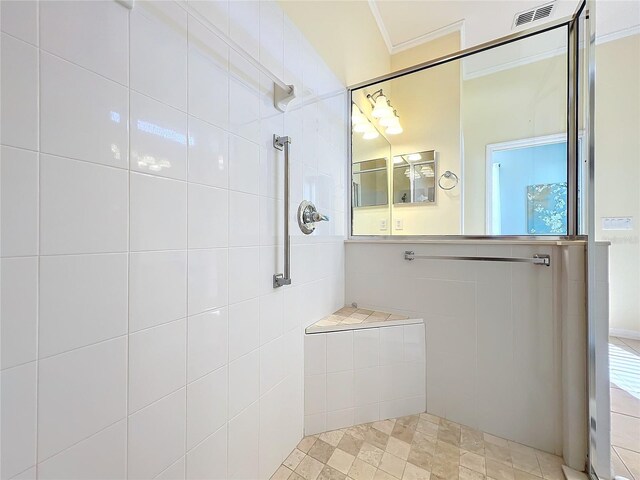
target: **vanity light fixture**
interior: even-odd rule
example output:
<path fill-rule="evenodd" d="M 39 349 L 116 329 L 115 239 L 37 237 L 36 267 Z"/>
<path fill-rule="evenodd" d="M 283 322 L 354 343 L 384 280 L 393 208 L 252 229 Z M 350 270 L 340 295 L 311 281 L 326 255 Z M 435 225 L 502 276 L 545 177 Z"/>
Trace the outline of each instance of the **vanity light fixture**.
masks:
<path fill-rule="evenodd" d="M 369 124 L 371 128 L 370 128 L 365 131 L 363 135 L 363 139 L 368 140 L 374 139 L 378 137 L 379 137 L 379 133 L 376 128 L 372 126 L 374 125 Z"/>
<path fill-rule="evenodd" d="M 372 111 L 372 116 L 375 118 L 382 118 L 394 115 L 393 114 L 393 110 L 390 105 L 386 97 L 382 94 L 378 96 L 375 102 L 375 105 Z"/>
<path fill-rule="evenodd" d="M 368 94 L 367 97 L 372 104 L 373 105 L 372 116 L 379 119 L 386 117 L 393 116 L 394 111 L 389 102 L 387 98 L 384 94 L 382 88 L 372 94 Z"/>
<path fill-rule="evenodd" d="M 397 112 L 394 110 L 392 115 L 384 117 L 379 119 L 379 124 L 384 127 L 388 127 L 392 125 L 397 121 L 399 122 L 398 115 L 397 117 Z"/>
<path fill-rule="evenodd" d="M 369 128 L 370 123 L 367 120 L 366 122 L 360 123 L 353 126 L 353 132 L 358 133 L 362 133 L 366 132 Z"/>
<path fill-rule="evenodd" d="M 368 120 L 357 105 L 354 103 L 352 103 L 352 123 L 354 126 L 362 124 L 367 124 Z"/>
<path fill-rule="evenodd" d="M 407 159 L 410 161 L 418 161 L 422 159 L 422 157 L 420 153 L 415 153 L 408 155 Z"/>
<path fill-rule="evenodd" d="M 385 130 L 386 133 L 390 135 L 395 135 L 403 133 L 403 129 L 400 125 L 399 122 L 398 124 L 390 126 Z"/>
<path fill-rule="evenodd" d="M 372 116 L 377 119 L 381 127 L 386 128 L 385 133 L 391 135 L 396 135 L 402 133 L 403 129 L 400 124 L 399 117 L 395 109 L 392 107 L 390 102 L 384 94 L 383 90 L 379 89 L 373 93 L 366 96 L 373 106 Z"/>

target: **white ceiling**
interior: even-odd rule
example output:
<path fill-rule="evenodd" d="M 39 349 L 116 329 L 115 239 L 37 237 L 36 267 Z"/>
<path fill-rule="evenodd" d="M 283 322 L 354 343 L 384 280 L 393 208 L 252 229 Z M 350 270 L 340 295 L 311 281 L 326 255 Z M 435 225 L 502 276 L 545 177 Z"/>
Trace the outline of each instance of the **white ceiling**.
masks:
<path fill-rule="evenodd" d="M 463 47 L 470 47 L 518 31 L 512 28 L 514 17 L 517 13 L 548 3 L 548 0 L 368 0 L 373 14 L 390 53 L 396 53 L 455 30 L 463 30 Z M 600 0 L 597 4 L 596 20 L 598 36 L 609 35 L 613 33 L 630 29 L 637 29 L 640 25 L 640 0 Z M 549 21 L 573 14 L 579 4 L 579 0 L 555 0 L 556 5 L 552 16 L 540 22 Z M 521 28 L 527 28 L 535 24 L 528 24 Z"/>

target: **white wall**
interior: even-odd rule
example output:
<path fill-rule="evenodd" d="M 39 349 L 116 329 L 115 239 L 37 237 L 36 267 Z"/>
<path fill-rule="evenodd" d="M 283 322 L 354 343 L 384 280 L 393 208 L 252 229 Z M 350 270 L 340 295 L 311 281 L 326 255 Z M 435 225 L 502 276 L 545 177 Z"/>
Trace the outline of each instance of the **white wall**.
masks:
<path fill-rule="evenodd" d="M 207 18 L 276 74 L 306 92 L 305 98 L 284 115 L 272 108 L 272 83 L 176 2 L 137 2 L 132 12 L 112 0 L 99 2 L 1 2 L 2 119 L 1 186 L 2 479 L 17 478 L 220 478 L 268 478 L 303 434 L 303 327 L 343 305 L 345 122 L 345 90 L 275 2 L 193 2 Z M 272 148 L 273 133 L 292 136 L 292 214 L 304 196 L 333 219 L 305 238 L 293 223 L 293 286 L 273 291 L 272 274 L 282 270 L 282 155 Z"/>
<path fill-rule="evenodd" d="M 411 318 L 424 318 L 426 327 L 426 391 L 428 412 L 492 434 L 556 454 L 562 454 L 562 373 L 561 369 L 562 293 L 566 289 L 561 283 L 562 262 L 559 247 L 548 245 L 532 245 L 472 243 L 457 244 L 365 243 L 352 242 L 346 246 L 346 303 L 357 302 L 359 307 L 403 313 Z M 551 255 L 551 267 L 535 266 L 529 264 L 443 260 L 423 260 L 405 261 L 402 256 L 405 249 L 428 255 L 515 256 L 531 257 L 535 253 Z M 573 314 L 580 315 L 576 308 L 585 304 L 578 301 L 569 305 Z M 571 280 L 584 274 L 570 272 Z M 576 291 L 572 290 L 569 298 L 574 299 Z M 581 359 L 585 352 L 576 351 Z"/>

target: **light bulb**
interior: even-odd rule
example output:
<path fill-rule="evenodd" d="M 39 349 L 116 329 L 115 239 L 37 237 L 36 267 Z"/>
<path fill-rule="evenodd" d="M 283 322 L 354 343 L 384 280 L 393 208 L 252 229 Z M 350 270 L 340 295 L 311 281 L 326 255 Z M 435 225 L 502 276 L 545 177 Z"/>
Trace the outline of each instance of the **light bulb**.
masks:
<path fill-rule="evenodd" d="M 389 106 L 387 98 L 382 94 L 376 98 L 374 108 L 372 112 L 372 116 L 376 118 L 381 118 L 393 115 L 393 109 Z"/>
<path fill-rule="evenodd" d="M 359 123 L 353 126 L 353 132 L 358 133 L 363 133 L 368 130 L 368 128 L 369 122 L 362 122 L 364 123 Z"/>
<path fill-rule="evenodd" d="M 400 156 L 394 156 L 393 159 L 394 164 L 399 164 L 403 163 L 403 158 Z"/>
<path fill-rule="evenodd" d="M 368 121 L 364 114 L 358 110 L 357 112 L 353 112 L 352 115 L 352 123 L 353 125 L 357 125 L 362 123 L 366 123 Z"/>
<path fill-rule="evenodd" d="M 384 117 L 380 118 L 379 123 L 381 126 L 386 127 L 392 126 L 396 121 L 395 119 L 398 117 L 392 116 L 386 116 L 388 117 Z"/>
<path fill-rule="evenodd" d="M 402 127 L 398 124 L 398 125 L 391 126 L 386 129 L 386 133 L 390 135 L 394 135 L 403 133 L 403 131 Z"/>
<path fill-rule="evenodd" d="M 363 139 L 368 140 L 377 138 L 379 136 L 379 132 L 374 128 L 371 129 L 366 131 L 363 135 Z"/>
<path fill-rule="evenodd" d="M 410 154 L 407 158 L 411 161 L 417 161 L 422 159 L 421 155 L 418 153 L 412 153 L 414 154 Z"/>
<path fill-rule="evenodd" d="M 368 122 L 365 126 L 366 127 L 363 133 L 363 139 L 368 140 L 377 138 L 379 135 L 379 133 L 372 123 Z"/>

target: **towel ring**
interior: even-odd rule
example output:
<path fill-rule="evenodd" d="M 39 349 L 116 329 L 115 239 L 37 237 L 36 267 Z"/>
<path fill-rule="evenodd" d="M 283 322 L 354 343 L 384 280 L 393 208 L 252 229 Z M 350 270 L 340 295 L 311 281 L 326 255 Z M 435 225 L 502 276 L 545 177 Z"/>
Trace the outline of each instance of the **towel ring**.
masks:
<path fill-rule="evenodd" d="M 457 186 L 459 182 L 459 177 L 454 173 L 448 170 L 447 170 L 439 177 L 438 181 L 438 185 L 441 189 L 446 190 L 451 190 Z M 452 186 L 448 187 L 443 187 L 441 182 L 443 177 L 447 179 L 453 178 L 455 183 Z"/>

